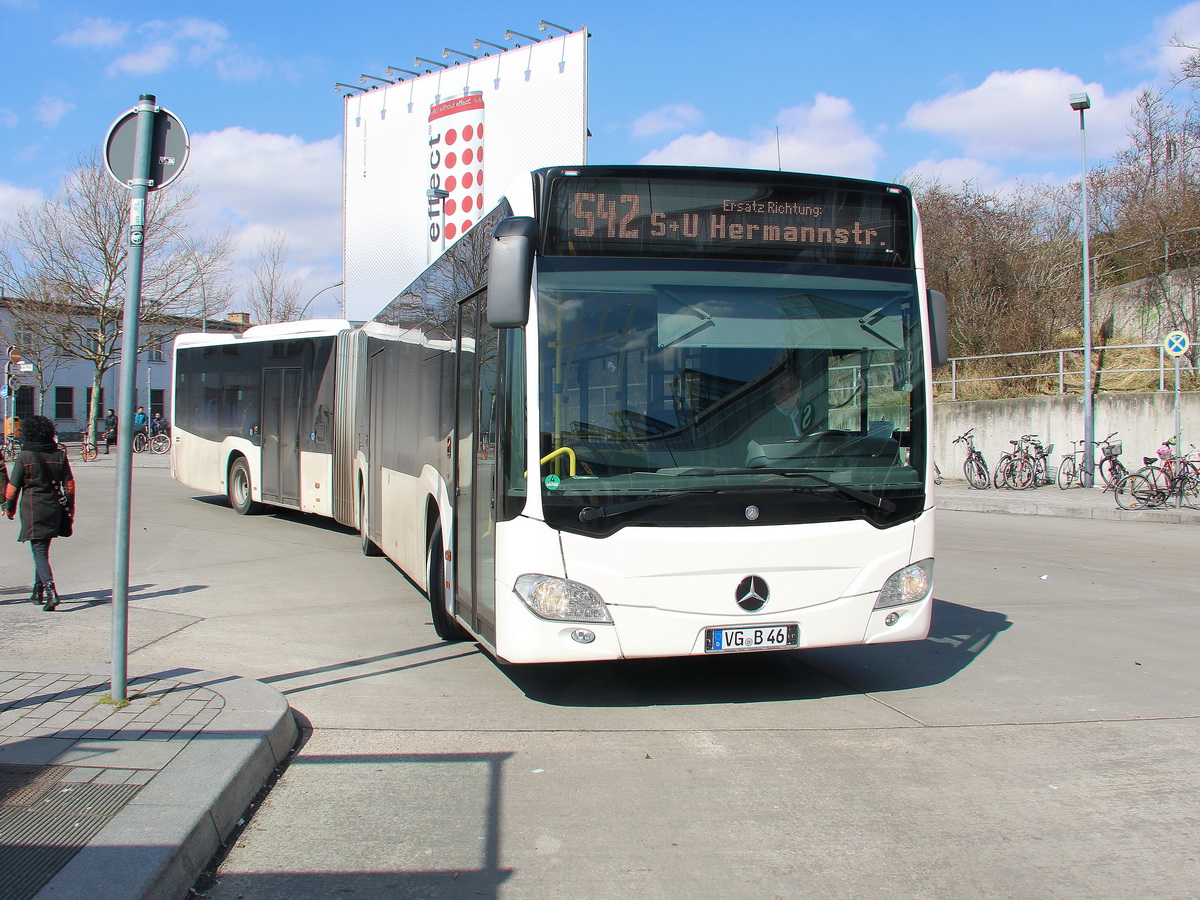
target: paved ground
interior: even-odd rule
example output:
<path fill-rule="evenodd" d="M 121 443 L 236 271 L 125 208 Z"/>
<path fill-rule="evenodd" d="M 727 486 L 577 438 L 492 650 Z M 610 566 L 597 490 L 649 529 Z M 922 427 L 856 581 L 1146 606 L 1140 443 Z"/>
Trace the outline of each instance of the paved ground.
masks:
<path fill-rule="evenodd" d="M 1071 643 L 1090 607 L 1087 597 L 1054 593 L 1075 577 L 1039 530 L 1045 554 L 1011 555 L 1004 550 L 1005 519 L 980 531 L 969 511 L 1112 520 L 1096 534 L 1124 552 L 1150 553 L 1199 518 L 1191 511 L 1122 512 L 1100 491 L 976 492 L 950 481 L 937 490 L 953 540 L 943 542 L 967 567 L 945 576 L 939 549 L 939 606 L 930 642 L 865 654 L 858 648 L 723 661 L 701 668 L 671 662 L 598 667 L 497 667 L 471 646 L 424 642 L 420 602 L 402 612 L 410 647 L 394 643 L 396 607 L 380 595 L 413 593 L 386 563 L 353 556 L 354 538 L 306 517 L 242 519 L 169 483 L 160 458 L 146 457 L 135 481 L 135 556 L 131 571 L 131 705 L 121 710 L 104 704 L 108 667 L 30 661 L 41 647 L 52 658 L 102 659 L 107 635 L 96 633 L 107 592 L 71 589 L 111 560 L 111 540 L 56 545 L 64 612 L 45 615 L 24 601 L 27 583 L 0 589 L 0 839 L 0 897 L 73 897 L 180 897 L 292 745 L 296 732 L 287 704 L 318 726 L 293 768 L 206 894 L 212 897 L 325 897 L 349 890 L 364 897 L 498 895 L 504 883 L 518 896 L 636 893 L 660 897 L 709 887 L 730 896 L 756 896 L 785 869 L 806 883 L 796 894 L 844 896 L 846 872 L 859 872 L 859 895 L 904 896 L 895 885 L 931 896 L 1096 896 L 1095 884 L 1139 885 L 1141 896 L 1187 896 L 1197 823 L 1177 774 L 1193 742 L 1176 725 L 1195 716 L 1195 680 L 1165 662 L 1189 653 L 1178 619 L 1164 610 L 1143 610 L 1157 640 L 1119 638 L 1137 589 L 1124 570 L 1095 570 L 1104 599 L 1102 637 Z M 730 856 L 713 871 L 695 870 L 694 829 L 718 822 Z M 1007 669 L 988 648 L 1016 619 L 1035 643 Z M 991 590 L 1046 621 L 1042 628 L 970 592 L 993 557 L 1007 561 L 986 573 Z M 75 465 L 84 500 L 111 491 L 112 461 Z M 1027 869 L 989 892 L 983 886 L 1015 851 Z M 109 510 L 83 502 L 80 533 L 102 533 Z M 640 852 L 630 855 L 625 834 L 594 829 L 598 817 L 638 832 Z M 1031 693 L 1028 660 L 1044 665 L 1048 688 Z M 28 555 L 8 545 L 3 570 L 24 572 Z M 202 671 L 233 660 L 257 681 Z M 1074 818 L 1089 842 L 1053 830 Z M 1056 858 L 1077 880 L 1064 884 L 1051 869 Z M 930 774 L 952 794 L 929 797 Z M 845 785 L 856 783 L 856 808 L 846 808 Z M 163 666 L 190 656 L 202 670 Z M 193 526 L 181 529 L 176 513 L 189 509 Z M 362 607 L 352 617 L 328 598 Z M 252 540 L 255 559 L 232 551 Z M 735 881 L 717 885 L 723 865 Z"/>

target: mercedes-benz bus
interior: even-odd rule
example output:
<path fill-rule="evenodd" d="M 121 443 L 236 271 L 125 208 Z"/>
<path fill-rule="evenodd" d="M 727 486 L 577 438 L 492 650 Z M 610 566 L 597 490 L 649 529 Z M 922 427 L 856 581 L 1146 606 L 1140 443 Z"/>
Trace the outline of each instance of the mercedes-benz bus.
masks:
<path fill-rule="evenodd" d="M 926 288 L 918 215 L 909 190 L 901 185 L 784 172 L 640 166 L 583 166 L 535 171 L 365 325 L 329 320 L 252 327 L 240 336 L 183 335 L 175 344 L 173 474 L 194 489 L 226 493 L 238 513 L 266 504 L 326 515 L 358 529 L 364 552 L 385 554 L 425 592 L 439 637 L 475 640 L 505 663 L 552 662 L 736 653 L 923 639 L 930 624 L 934 551 L 931 368 L 946 356 L 945 297 Z"/>

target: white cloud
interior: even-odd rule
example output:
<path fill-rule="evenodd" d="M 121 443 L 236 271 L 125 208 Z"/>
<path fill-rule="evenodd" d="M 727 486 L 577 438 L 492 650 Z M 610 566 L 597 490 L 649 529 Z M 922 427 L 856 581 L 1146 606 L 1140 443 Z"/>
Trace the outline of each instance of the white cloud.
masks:
<path fill-rule="evenodd" d="M 662 106 L 647 112 L 634 121 L 631 127 L 631 133 L 636 138 L 682 131 L 700 124 L 705 119 L 700 110 L 689 104 L 679 103 Z"/>
<path fill-rule="evenodd" d="M 641 163 L 728 166 L 774 169 L 778 167 L 789 170 L 868 177 L 873 175 L 882 153 L 879 144 L 866 134 L 855 119 L 853 106 L 847 100 L 819 93 L 812 104 L 783 109 L 776 118 L 778 130 L 764 130 L 751 139 L 724 136 L 711 131 L 698 135 L 684 135 L 642 157 Z"/>
<path fill-rule="evenodd" d="M 102 19 L 86 19 L 79 28 L 60 37 L 57 42 L 72 46 L 91 49 L 126 48 L 125 52 L 112 61 L 107 69 L 109 75 L 143 75 L 159 73 L 182 63 L 197 68 L 211 68 L 220 79 L 246 81 L 258 78 L 272 70 L 271 64 L 240 49 L 231 41 L 228 29 L 219 22 L 193 17 L 169 20 L 152 20 L 135 27 Z M 138 37 L 138 46 L 133 47 L 133 35 Z"/>
<path fill-rule="evenodd" d="M 1187 45 L 1200 46 L 1200 2 L 1191 2 L 1177 8 L 1166 15 L 1154 19 L 1154 31 L 1143 41 L 1126 51 L 1125 57 L 1163 77 L 1168 77 L 1177 72 L 1183 59 L 1193 51 L 1170 46 L 1177 39 Z"/>
<path fill-rule="evenodd" d="M 1077 76 L 1058 69 L 993 72 L 977 87 L 944 95 L 936 100 L 915 103 L 909 110 L 903 124 L 911 129 L 928 132 L 957 143 L 968 155 L 995 158 L 1029 158 L 1052 159 L 1079 153 L 1079 118 L 1068 106 L 1069 94 L 1086 90 L 1093 104 L 1086 117 L 1089 154 L 1108 157 L 1126 143 L 1126 129 L 1138 89 L 1132 89 L 1109 96 L 1101 84 L 1086 84 Z"/>
<path fill-rule="evenodd" d="M 129 30 L 129 24 L 114 22 L 105 18 L 85 18 L 79 27 L 57 38 L 55 42 L 69 46 L 99 48 L 118 45 L 124 39 Z"/>
<path fill-rule="evenodd" d="M 108 69 L 110 75 L 121 74 L 142 75 L 159 73 L 173 65 L 179 55 L 177 48 L 173 44 L 160 42 L 148 46 L 140 50 L 126 54 L 114 60 Z"/>
<path fill-rule="evenodd" d="M 49 127 L 56 127 L 64 116 L 77 107 L 75 104 L 58 97 L 43 97 L 35 109 L 34 116 L 36 120 Z"/>
<path fill-rule="evenodd" d="M 0 107 L 0 125 L 10 128 L 15 127 L 18 122 L 18 116 L 10 109 Z"/>
<path fill-rule="evenodd" d="M 941 160 L 929 158 L 921 160 L 905 171 L 906 178 L 918 178 L 928 181 L 936 181 L 948 187 L 956 188 L 965 183 L 976 185 L 981 191 L 989 191 L 997 187 L 1004 181 L 1005 175 L 1001 168 L 985 160 L 961 157 Z"/>
<path fill-rule="evenodd" d="M 0 224 L 9 223 L 15 220 L 17 211 L 23 206 L 30 205 L 41 201 L 44 197 L 39 191 L 23 188 L 4 182 L 0 182 Z"/>
<path fill-rule="evenodd" d="M 232 228 L 238 243 L 239 265 L 251 259 L 259 240 L 278 228 L 287 234 L 290 250 L 289 269 L 304 282 L 304 293 L 308 296 L 341 278 L 342 169 L 340 137 L 308 143 L 296 136 L 259 133 L 236 127 L 193 136 L 188 172 L 196 181 L 197 193 L 194 211 L 197 226 L 210 229 Z M 336 305 L 337 291 L 324 293 L 314 309 L 326 302 Z"/>

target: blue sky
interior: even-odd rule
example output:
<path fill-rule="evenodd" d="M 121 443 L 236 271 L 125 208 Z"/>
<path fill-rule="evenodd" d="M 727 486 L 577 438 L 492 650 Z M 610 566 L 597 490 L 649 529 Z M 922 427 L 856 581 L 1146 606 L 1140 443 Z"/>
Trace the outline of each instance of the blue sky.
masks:
<path fill-rule="evenodd" d="M 1181 54 L 1167 47 L 1173 33 L 1200 44 L 1200 3 L 1011 1 L 1007 4 L 831 2 L 654 3 L 462 2 L 454 4 L 186 3 L 157 6 L 64 0 L 0 0 L 6 75 L 0 95 L 0 222 L 22 204 L 52 193 L 80 155 L 99 147 L 112 121 L 149 92 L 184 121 L 194 141 L 188 173 L 199 193 L 194 218 L 202 227 L 232 226 L 247 254 L 262 235 L 279 228 L 289 233 L 294 273 L 303 279 L 306 296 L 340 279 L 341 103 L 334 81 L 357 84 L 361 73 L 382 75 L 388 65 L 410 67 L 416 55 L 440 60 L 444 46 L 471 52 L 476 37 L 502 44 L 507 28 L 537 37 L 542 18 L 569 29 L 589 27 L 591 161 L 775 166 L 778 153 L 785 168 L 887 179 L 914 172 L 1001 190 L 1021 181 L 1063 182 L 1079 174 L 1078 116 L 1066 104 L 1069 92 L 1087 90 L 1094 105 L 1087 118 L 1089 159 L 1096 164 L 1124 147 L 1131 103 L 1143 86 L 1166 88 Z M 314 312 L 336 312 L 339 293 L 329 290 L 312 306 Z"/>

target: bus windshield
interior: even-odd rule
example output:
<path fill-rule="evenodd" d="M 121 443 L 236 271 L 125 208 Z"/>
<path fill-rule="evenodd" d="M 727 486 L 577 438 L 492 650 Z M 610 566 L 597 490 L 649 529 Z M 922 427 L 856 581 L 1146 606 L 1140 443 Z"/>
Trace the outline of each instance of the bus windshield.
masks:
<path fill-rule="evenodd" d="M 542 506 L 548 522 L 567 530 L 595 534 L 634 524 L 708 525 L 793 522 L 864 518 L 881 527 L 916 516 L 923 507 L 924 429 L 922 344 L 915 271 L 895 268 L 654 259 L 541 257 L 538 272 L 538 312 Z"/>

